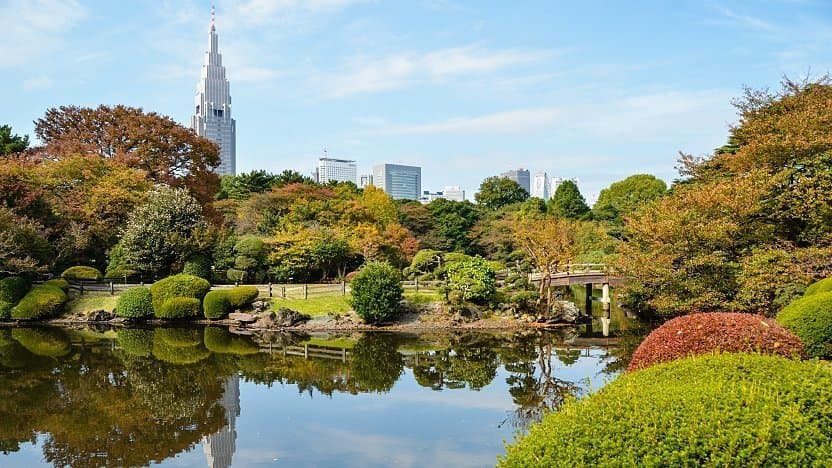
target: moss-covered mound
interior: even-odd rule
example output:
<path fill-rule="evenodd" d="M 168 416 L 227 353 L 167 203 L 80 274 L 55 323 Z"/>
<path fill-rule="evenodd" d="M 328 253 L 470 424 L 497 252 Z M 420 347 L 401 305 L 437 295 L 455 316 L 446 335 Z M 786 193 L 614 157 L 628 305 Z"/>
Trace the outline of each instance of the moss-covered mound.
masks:
<path fill-rule="evenodd" d="M 250 305 L 259 295 L 259 291 L 257 287 L 253 286 L 239 286 L 228 290 L 228 298 L 230 305 L 234 308 L 241 308 Z"/>
<path fill-rule="evenodd" d="M 198 299 L 200 303 L 211 287 L 210 283 L 206 280 L 196 276 L 185 274 L 178 274 L 163 279 L 153 284 L 150 288 L 152 294 L 154 311 L 158 316 L 163 306 L 169 299 L 182 297 Z"/>
<path fill-rule="evenodd" d="M 35 320 L 50 317 L 58 314 L 67 300 L 67 296 L 65 292 L 57 287 L 44 284 L 35 286 L 24 296 L 16 306 L 11 309 L 10 313 L 12 320 Z"/>
<path fill-rule="evenodd" d="M 820 292 L 797 299 L 784 308 L 777 316 L 777 320 L 801 339 L 808 354 L 815 357 L 832 357 L 832 292 Z"/>
<path fill-rule="evenodd" d="M 67 293 L 69 292 L 70 286 L 69 282 L 67 280 L 60 278 L 56 278 L 44 282 L 43 285 L 56 287 Z"/>
<path fill-rule="evenodd" d="M 233 310 L 228 297 L 228 290 L 212 290 L 206 294 L 203 303 L 203 312 L 205 317 L 209 319 L 221 319 L 228 315 Z"/>
<path fill-rule="evenodd" d="M 62 278 L 71 281 L 99 281 L 103 278 L 103 274 L 97 268 L 86 266 L 74 266 L 66 269 L 61 275 Z"/>
<path fill-rule="evenodd" d="M 726 353 L 678 360 L 621 376 L 597 393 L 583 400 L 569 402 L 558 411 L 551 413 L 507 449 L 507 454 L 498 464 L 504 467 L 645 466 L 832 466 L 832 418 L 828 409 L 832 406 L 832 372 L 821 364 L 758 354 Z"/>
<path fill-rule="evenodd" d="M 54 328 L 15 328 L 12 332 L 12 337 L 31 353 L 39 356 L 50 357 L 61 357 L 71 353 L 71 343 L 67 335 L 62 330 Z"/>
<path fill-rule="evenodd" d="M 25 296 L 29 289 L 29 283 L 23 278 L 14 276 L 0 279 L 0 320 L 5 320 L 11 318 L 11 309 Z"/>
<path fill-rule="evenodd" d="M 824 292 L 832 292 L 832 277 L 820 280 L 807 287 L 804 296 L 808 296 Z"/>
<path fill-rule="evenodd" d="M 730 352 L 760 352 L 766 354 L 777 354 L 786 357 L 805 357 L 803 346 L 798 338 L 775 321 L 759 315 L 736 313 L 701 313 L 679 317 L 667 322 L 652 332 L 639 346 L 634 353 L 628 369 L 632 371 L 648 367 L 659 363 L 692 356 L 711 353 L 715 351 Z"/>
<path fill-rule="evenodd" d="M 242 355 L 255 354 L 259 352 L 259 346 L 251 339 L 245 336 L 233 335 L 227 328 L 211 326 L 213 327 L 206 327 L 204 333 L 204 342 L 207 349 L 213 353 Z"/>
<path fill-rule="evenodd" d="M 117 341 L 120 347 L 127 353 L 136 357 L 147 357 L 151 355 L 153 347 L 154 330 L 146 329 L 122 329 L 117 331 Z"/>
<path fill-rule="evenodd" d="M 152 296 L 150 289 L 146 287 L 136 287 L 128 290 L 121 294 L 116 305 L 115 314 L 120 317 L 135 319 L 149 318 L 153 316 Z"/>

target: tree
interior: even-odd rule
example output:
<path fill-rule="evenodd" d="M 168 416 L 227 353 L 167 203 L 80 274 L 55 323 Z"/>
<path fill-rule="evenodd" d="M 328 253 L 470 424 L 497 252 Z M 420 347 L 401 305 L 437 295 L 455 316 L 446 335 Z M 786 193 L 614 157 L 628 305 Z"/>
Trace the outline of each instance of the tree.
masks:
<path fill-rule="evenodd" d="M 493 176 L 485 179 L 481 184 L 478 193 L 474 196 L 477 203 L 491 210 L 496 210 L 513 203 L 522 202 L 529 198 L 528 192 L 516 182 L 508 178 Z"/>
<path fill-rule="evenodd" d="M 52 254 L 52 248 L 42 234 L 43 227 L 26 218 L 19 217 L 6 208 L 0 206 L 0 276 L 35 272 L 43 269 L 48 264 Z"/>
<path fill-rule="evenodd" d="M 580 219 L 584 218 L 591 212 L 587 205 L 576 184 L 570 180 L 565 180 L 560 184 L 549 202 L 549 210 L 555 217 L 564 217 L 570 219 Z"/>
<path fill-rule="evenodd" d="M 467 260 L 450 264 L 447 269 L 448 285 L 449 290 L 458 292 L 459 296 L 462 301 L 469 301 L 477 303 L 484 303 L 492 299 L 496 291 L 496 274 L 487 261 L 481 257 L 473 257 Z"/>
<path fill-rule="evenodd" d="M 401 273 L 395 268 L 388 264 L 379 262 L 368 262 L 359 272 L 351 282 L 351 304 L 357 313 L 366 323 L 377 324 L 393 317 L 399 311 L 399 304 L 402 299 L 403 294 Z"/>
<path fill-rule="evenodd" d="M 47 110 L 45 116 L 35 122 L 35 135 L 47 145 L 38 151 L 39 156 L 50 159 L 60 159 L 73 155 L 95 154 L 100 157 L 120 160 L 128 166 L 145 171 L 150 180 L 167 184 L 173 187 L 186 187 L 204 205 L 213 200 L 219 186 L 219 177 L 212 171 L 220 164 L 218 146 L 167 117 L 153 112 L 145 113 L 142 109 L 124 106 L 101 106 L 94 109 L 75 106 L 64 106 Z"/>
<path fill-rule="evenodd" d="M 480 216 L 474 205 L 467 201 L 459 202 L 442 199 L 437 199 L 427 205 L 437 227 L 436 233 L 437 241 L 433 248 L 444 251 L 465 251 L 469 244 L 468 233 Z"/>
<path fill-rule="evenodd" d="M 28 135 L 21 136 L 11 133 L 11 126 L 7 125 L 0 125 L 0 156 L 3 156 L 23 152 L 28 147 L 29 141 Z"/>
<path fill-rule="evenodd" d="M 138 207 L 131 213 L 125 230 L 120 242 L 124 260 L 127 266 L 140 272 L 157 275 L 168 273 L 173 264 L 184 261 L 193 250 L 192 233 L 203 224 L 202 209 L 197 201 L 183 189 L 177 189 L 161 186 L 149 194 L 146 202 Z"/>
<path fill-rule="evenodd" d="M 535 268 L 541 273 L 542 277 L 539 287 L 539 296 L 547 298 L 547 310 L 551 310 L 551 295 L 545 294 L 550 288 L 552 275 L 558 272 L 576 256 L 576 245 L 573 235 L 575 231 L 573 221 L 565 218 L 548 217 L 543 219 L 526 218 L 518 220 L 513 229 L 515 243 L 523 249 Z"/>
<path fill-rule="evenodd" d="M 621 224 L 623 216 L 628 215 L 641 206 L 664 195 L 668 189 L 665 182 L 651 175 L 643 174 L 637 174 L 612 184 L 607 188 L 601 191 L 598 199 L 592 209 L 593 218 L 598 220 L 609 221 L 615 224 Z"/>

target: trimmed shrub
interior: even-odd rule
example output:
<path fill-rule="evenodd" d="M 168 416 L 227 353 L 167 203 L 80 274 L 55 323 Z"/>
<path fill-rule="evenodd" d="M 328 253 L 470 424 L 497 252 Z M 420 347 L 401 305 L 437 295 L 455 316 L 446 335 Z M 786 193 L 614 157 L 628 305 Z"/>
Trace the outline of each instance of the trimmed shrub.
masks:
<path fill-rule="evenodd" d="M 99 281 L 103 278 L 103 274 L 96 268 L 87 266 L 74 266 L 66 269 L 61 275 L 62 278 L 71 281 Z"/>
<path fill-rule="evenodd" d="M 29 289 L 29 284 L 24 278 L 12 276 L 0 280 L 0 320 L 11 318 L 11 309 L 25 296 Z"/>
<path fill-rule="evenodd" d="M 70 286 L 68 281 L 64 279 L 56 278 L 57 279 L 52 279 L 44 282 L 43 285 L 56 287 L 68 294 Z"/>
<path fill-rule="evenodd" d="M 757 352 L 767 354 L 777 354 L 788 358 L 805 356 L 801 342 L 797 337 L 775 321 L 759 315 L 736 313 L 700 313 L 678 317 L 667 322 L 649 334 L 636 350 L 628 367 L 628 372 L 652 366 L 659 363 L 697 355 L 712 353 L 716 351 L 727 352 Z"/>
<path fill-rule="evenodd" d="M 403 294 L 403 289 L 401 285 L 401 275 L 399 271 L 387 263 L 368 262 L 351 281 L 351 304 L 355 311 L 365 323 L 377 324 L 393 317 L 398 311 Z"/>
<path fill-rule="evenodd" d="M 198 299 L 200 303 L 211 287 L 210 283 L 204 279 L 193 275 L 183 274 L 177 274 L 163 279 L 153 284 L 150 288 L 153 298 L 152 303 L 154 311 L 158 316 L 165 302 L 173 298 L 181 297 Z"/>
<path fill-rule="evenodd" d="M 183 267 L 182 273 L 199 277 L 207 280 L 211 278 L 212 272 L 210 259 L 202 255 L 196 255 L 189 258 L 185 263 Z"/>
<path fill-rule="evenodd" d="M 62 330 L 55 328 L 15 328 L 12 332 L 12 338 L 34 355 L 48 357 L 61 357 L 71 353 L 71 343 L 68 337 Z"/>
<path fill-rule="evenodd" d="M 520 291 L 510 297 L 508 301 L 513 306 L 521 310 L 531 310 L 536 306 L 540 299 L 539 293 L 536 291 Z"/>
<path fill-rule="evenodd" d="M 449 264 L 446 270 L 447 274 L 448 284 L 450 291 L 458 291 L 461 295 L 462 301 L 469 301 L 477 303 L 483 303 L 492 299 L 496 291 L 496 274 L 489 264 L 490 262 L 480 257 L 474 257 L 462 261 Z"/>
<path fill-rule="evenodd" d="M 808 354 L 814 357 L 832 357 L 832 292 L 818 292 L 793 301 L 778 314 L 777 321 L 795 334 L 801 339 Z"/>
<path fill-rule="evenodd" d="M 824 292 L 832 292 L 832 277 L 823 279 L 816 282 L 807 287 L 805 291 L 804 296 L 808 296 Z"/>
<path fill-rule="evenodd" d="M 116 307 L 115 314 L 120 317 L 137 319 L 151 317 L 153 316 L 152 294 L 149 288 L 145 287 L 136 287 L 128 290 L 121 294 L 118 300 Z"/>
<path fill-rule="evenodd" d="M 821 364 L 756 354 L 737 353 L 702 356 L 674 361 L 622 376 L 588 398 L 568 401 L 559 411 L 547 414 L 541 423 L 533 425 L 526 436 L 519 436 L 499 461 L 501 467 L 549 466 L 832 466 L 832 427 L 828 410 L 832 405 L 832 373 Z"/>
<path fill-rule="evenodd" d="M 44 284 L 34 286 L 20 301 L 16 306 L 11 309 L 10 313 L 12 320 L 33 320 L 50 317 L 58 314 L 67 300 L 67 296 L 64 291 L 54 286 Z"/>
<path fill-rule="evenodd" d="M 259 295 L 259 291 L 257 287 L 251 286 L 239 286 L 228 290 L 228 299 L 231 306 L 235 308 L 241 308 L 250 305 Z"/>
<path fill-rule="evenodd" d="M 202 303 L 200 299 L 188 297 L 175 297 L 167 300 L 155 314 L 156 318 L 173 320 L 197 317 L 202 314 Z"/>
<path fill-rule="evenodd" d="M 259 353 L 259 346 L 248 337 L 231 334 L 226 328 L 218 327 L 206 327 L 204 333 L 204 339 L 205 347 L 210 351 L 215 353 L 224 354 L 246 355 Z"/>
<path fill-rule="evenodd" d="M 117 331 L 117 341 L 121 348 L 127 353 L 133 356 L 140 357 L 147 357 L 151 355 L 153 346 L 154 331 L 147 329 L 121 329 Z"/>
<path fill-rule="evenodd" d="M 203 301 L 203 312 L 205 317 L 209 319 L 221 319 L 228 315 L 233 310 L 228 298 L 228 290 L 212 290 L 207 293 Z"/>

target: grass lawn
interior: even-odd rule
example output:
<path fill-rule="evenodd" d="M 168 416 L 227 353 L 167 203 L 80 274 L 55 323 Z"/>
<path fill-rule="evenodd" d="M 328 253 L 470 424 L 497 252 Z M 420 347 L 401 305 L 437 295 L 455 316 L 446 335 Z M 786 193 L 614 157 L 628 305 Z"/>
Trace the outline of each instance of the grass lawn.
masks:
<path fill-rule="evenodd" d="M 404 293 L 404 297 L 409 303 L 418 305 L 425 304 L 432 302 L 442 301 L 442 296 L 438 292 L 434 290 L 422 290 L 417 293 L 415 290 L 406 290 Z"/>
<path fill-rule="evenodd" d="M 110 312 L 114 310 L 119 297 L 117 294 L 112 296 L 107 292 L 88 292 L 82 296 L 75 294 L 71 294 L 70 298 L 65 307 L 65 315 L 85 314 L 97 310 L 104 310 Z"/>
<path fill-rule="evenodd" d="M 344 314 L 352 309 L 348 302 L 349 295 L 344 296 L 339 293 L 330 295 L 320 295 L 310 296 L 309 299 L 291 299 L 273 298 L 272 303 L 272 310 L 276 311 L 281 307 L 285 307 L 314 317 L 319 316 L 324 316 L 330 313 Z"/>

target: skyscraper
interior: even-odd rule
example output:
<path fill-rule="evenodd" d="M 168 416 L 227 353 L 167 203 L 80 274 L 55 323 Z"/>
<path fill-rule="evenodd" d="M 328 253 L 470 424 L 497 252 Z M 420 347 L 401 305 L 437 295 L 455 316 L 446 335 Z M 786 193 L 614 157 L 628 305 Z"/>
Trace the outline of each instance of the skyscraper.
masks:
<path fill-rule="evenodd" d="M 549 196 L 548 188 L 548 177 L 546 171 L 540 171 L 536 172 L 533 180 L 532 190 L 530 194 L 532 197 L 536 197 L 544 200 L 548 200 Z"/>
<path fill-rule="evenodd" d="M 235 373 L 227 378 L 223 386 L 224 390 L 222 399 L 218 402 L 225 411 L 225 425 L 216 433 L 203 437 L 202 441 L 209 468 L 227 468 L 232 466 L 232 459 L 236 449 L 236 420 L 240 415 L 240 399 L 239 376 Z"/>
<path fill-rule="evenodd" d="M 520 168 L 519 169 L 506 171 L 500 174 L 500 177 L 507 178 L 516 182 L 523 188 L 525 189 L 527 193 L 531 193 L 530 180 L 530 171 L 526 169 Z"/>
<path fill-rule="evenodd" d="M 421 193 L 421 167 L 392 164 L 381 164 L 373 167 L 373 184 L 381 189 L 393 199 L 402 199 L 419 200 Z"/>
<path fill-rule="evenodd" d="M 317 176 L 317 183 L 325 184 L 331 181 L 340 182 L 349 182 L 356 183 L 357 171 L 356 161 L 325 157 L 318 159 Z"/>
<path fill-rule="evenodd" d="M 209 47 L 206 53 L 200 79 L 197 85 L 194 114 L 191 121 L 191 128 L 199 135 L 207 138 L 217 144 L 220 149 L 220 164 L 216 171 L 219 175 L 236 175 L 236 123 L 231 114 L 231 106 L 230 87 L 218 48 L 218 38 L 215 27 L 215 14 L 212 6 L 210 33 L 209 31 Z"/>

